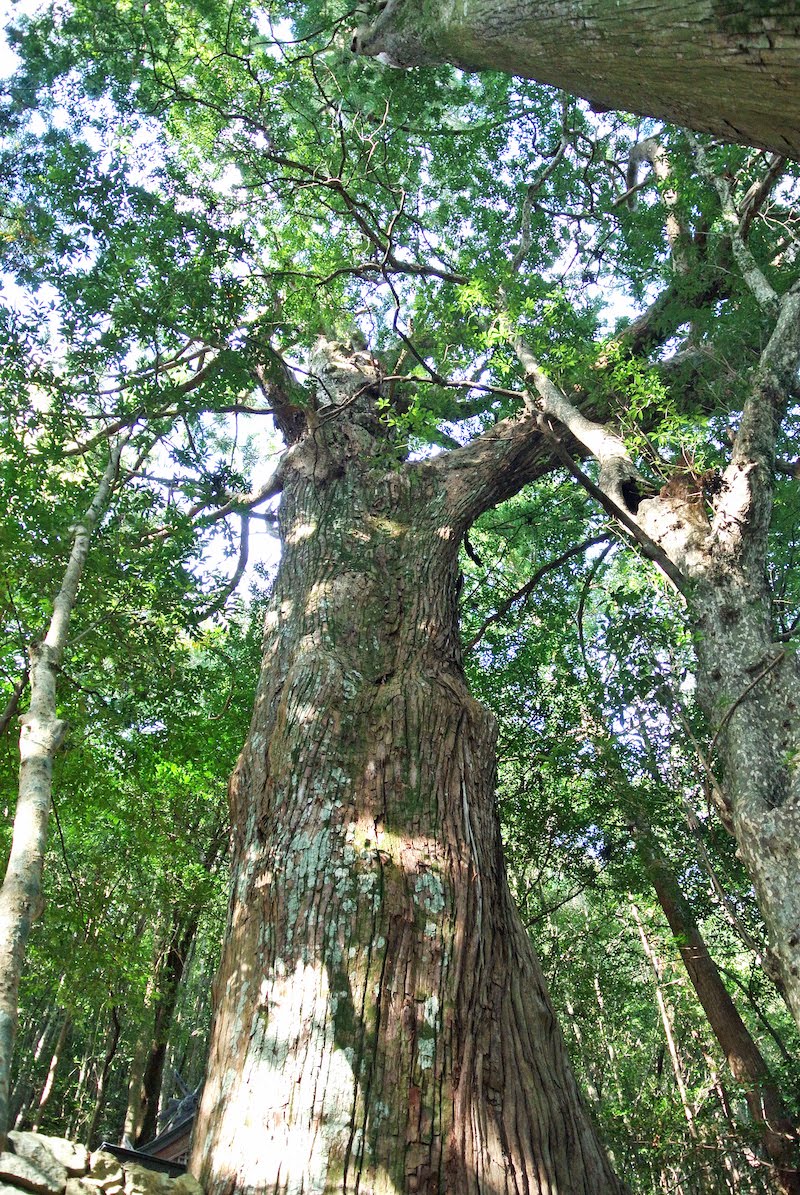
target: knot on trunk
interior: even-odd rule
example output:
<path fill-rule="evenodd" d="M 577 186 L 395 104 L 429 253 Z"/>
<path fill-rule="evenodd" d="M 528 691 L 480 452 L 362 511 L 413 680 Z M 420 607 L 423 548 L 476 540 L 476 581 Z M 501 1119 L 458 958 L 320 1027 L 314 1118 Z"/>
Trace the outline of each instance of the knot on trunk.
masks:
<path fill-rule="evenodd" d="M 52 756 L 57 752 L 66 737 L 68 729 L 68 724 L 65 720 L 56 719 L 52 721 L 46 721 L 29 711 L 18 719 L 21 729 L 21 749 L 25 755 L 34 753 Z"/>
<path fill-rule="evenodd" d="M 604 460 L 601 464 L 599 483 L 601 489 L 619 507 L 631 515 L 636 516 L 643 499 L 653 494 L 653 488 L 639 472 L 628 458 L 620 455 Z"/>

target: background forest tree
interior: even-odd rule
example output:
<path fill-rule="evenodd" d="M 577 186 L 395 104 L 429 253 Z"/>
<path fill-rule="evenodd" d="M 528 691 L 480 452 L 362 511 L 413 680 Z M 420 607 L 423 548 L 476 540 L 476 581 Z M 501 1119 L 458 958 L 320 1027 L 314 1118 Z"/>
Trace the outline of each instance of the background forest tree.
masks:
<path fill-rule="evenodd" d="M 771 1140 L 756 1098 L 768 1081 L 741 1073 L 702 1015 L 653 887 L 654 857 L 670 870 L 759 1049 L 787 1126 L 797 1118 L 797 1039 L 781 997 L 792 961 L 774 957 L 730 837 L 730 730 L 752 727 L 752 698 L 796 683 L 791 638 L 798 612 L 796 552 L 796 170 L 782 158 L 706 141 L 632 117 L 593 114 L 569 96 L 501 76 L 468 77 L 447 68 L 404 74 L 349 56 L 352 13 L 303 8 L 262 14 L 213 6 L 140 12 L 92 3 L 20 25 L 21 69 L 8 85 L 2 173 L 5 299 L 3 482 L 6 646 L 5 791 L 13 808 L 13 718 L 24 705 L 25 653 L 45 625 L 71 538 L 116 436 L 129 435 L 121 487 L 90 554 L 58 685 L 68 744 L 54 762 L 59 829 L 50 849 L 48 907 L 35 935 L 23 999 L 14 1110 L 21 1120 L 98 1136 L 141 1135 L 143 1058 L 158 1052 L 159 961 L 172 934 L 199 932 L 167 1041 L 183 1081 L 198 1080 L 207 1012 L 202 990 L 220 930 L 220 792 L 241 743 L 255 679 L 259 617 L 204 631 L 200 616 L 229 599 L 228 580 L 205 581 L 196 566 L 213 527 L 230 522 L 231 582 L 246 549 L 247 511 L 277 490 L 231 443 L 268 408 L 289 445 L 320 424 L 357 426 L 356 403 L 327 412 L 318 388 L 320 336 L 379 372 L 375 411 L 391 462 L 457 451 L 529 411 L 539 480 L 470 529 L 461 554 L 464 649 L 473 690 L 499 717 L 500 803 L 514 894 L 538 948 L 579 1076 L 618 1170 L 637 1190 L 748 1191 L 794 1188 L 791 1128 Z M 684 524 L 705 535 L 758 366 L 779 325 L 784 360 L 775 405 L 788 408 L 765 469 L 776 481 L 769 539 L 754 567 L 769 574 L 774 655 L 763 655 L 715 715 L 700 704 L 680 569 L 658 527 L 640 525 L 637 506 L 663 496 L 683 505 Z M 776 765 L 796 775 L 797 743 L 787 742 Z"/>

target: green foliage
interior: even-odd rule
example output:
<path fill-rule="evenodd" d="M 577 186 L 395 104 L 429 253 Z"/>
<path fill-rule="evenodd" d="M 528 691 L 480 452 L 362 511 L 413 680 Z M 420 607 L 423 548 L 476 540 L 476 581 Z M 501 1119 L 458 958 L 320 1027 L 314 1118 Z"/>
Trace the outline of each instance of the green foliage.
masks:
<path fill-rule="evenodd" d="M 23 1061 L 41 1081 L 46 1060 L 31 1061 L 46 1008 L 69 1009 L 76 1065 L 62 1075 L 46 1123 L 62 1127 L 72 1103 L 82 1128 L 92 1112 L 77 1092 L 78 1058 L 97 1059 L 111 1008 L 125 1008 L 121 1051 L 106 1125 L 119 1131 L 133 1045 L 148 1023 L 147 987 L 169 918 L 201 909 L 201 925 L 172 1040 L 172 1057 L 193 1081 L 201 1068 L 205 993 L 221 928 L 224 780 L 243 738 L 258 659 L 257 614 L 208 625 L 219 570 L 216 511 L 242 509 L 267 449 L 261 433 L 248 440 L 241 409 L 270 405 L 292 367 L 292 405 L 313 410 L 307 358 L 317 336 L 365 339 L 392 377 L 381 400 L 389 458 L 455 447 L 522 408 L 525 379 L 513 346 L 520 333 L 545 369 L 584 409 L 616 424 L 654 488 L 687 467 L 699 474 L 723 464 L 767 327 L 734 266 L 716 190 L 702 179 L 685 134 L 614 113 L 598 117 L 576 101 L 530 82 L 454 71 L 392 72 L 346 51 L 354 13 L 340 2 L 272 7 L 78 0 L 17 21 L 12 37 L 23 64 L 5 88 L 0 163 L 0 246 L 5 293 L 0 308 L 0 530 L 1 702 L 23 673 L 25 648 L 44 629 L 78 520 L 107 461 L 107 429 L 129 433 L 124 476 L 90 558 L 59 685 L 70 737 L 56 767 L 58 826 L 50 849 L 47 916 L 36 932 L 24 996 Z M 582 1079 L 620 1166 L 642 1193 L 673 1184 L 716 1192 L 723 1154 L 741 1156 L 722 1085 L 711 1080 L 721 1061 L 680 970 L 629 828 L 643 809 L 772 1066 L 790 1095 L 797 1081 L 788 1019 L 754 960 L 764 934 L 741 866 L 710 812 L 700 751 L 708 738 L 693 703 L 691 648 L 677 600 L 651 568 L 616 540 L 608 521 L 569 477 L 553 473 L 473 528 L 464 567 L 464 634 L 473 689 L 499 715 L 501 808 L 514 891 L 541 953 Z M 750 230 L 749 245 L 780 292 L 797 279 L 796 168 L 789 166 Z M 799 614 L 797 485 L 786 473 L 778 483 L 770 559 L 781 633 L 793 628 Z M 689 1140 L 632 904 L 663 963 L 700 1138 Z M 756 152 L 711 145 L 708 156 L 742 203 L 766 167 Z M 656 133 L 670 163 L 667 183 L 643 167 L 635 208 L 622 199 L 632 146 Z M 7 733 L 0 757 L 4 806 L 13 810 L 15 748 Z M 797 457 L 797 412 L 791 413 L 779 450 L 788 462 Z M 762 1190 L 759 1174 L 743 1164 L 742 1192 Z M 668 235 L 668 217 L 679 221 L 678 251 Z M 237 550 L 230 528 L 222 551 Z"/>
<path fill-rule="evenodd" d="M 464 558 L 464 632 L 468 645 L 483 626 L 486 630 L 467 658 L 472 689 L 495 711 L 499 725 L 499 799 L 512 891 L 537 947 L 575 1064 L 617 1164 L 634 1191 L 651 1192 L 664 1174 L 705 1191 L 717 1191 L 724 1155 L 740 1158 L 740 1191 L 765 1191 L 760 1173 L 748 1165 L 741 1150 L 758 1146 L 756 1133 L 730 1122 L 730 1109 L 746 1121 L 741 1092 L 729 1074 L 680 961 L 677 943 L 663 917 L 631 827 L 644 816 L 652 826 L 707 945 L 790 1107 L 798 1108 L 797 1034 L 785 1007 L 759 965 L 765 946 L 762 923 L 732 841 L 712 815 L 695 744 L 704 738 L 686 674 L 692 658 L 674 598 L 666 592 L 654 603 L 650 567 L 598 544 L 542 576 L 534 591 L 497 619 L 503 603 L 545 564 L 598 529 L 590 511 L 563 482 L 554 482 L 487 515 L 470 535 L 470 556 Z M 663 1016 L 669 1016 L 694 1121 L 689 1132 L 664 1034 Z M 638 918 L 662 969 L 658 981 L 642 947 Z M 657 987 L 668 1004 L 663 1015 L 654 999 Z"/>

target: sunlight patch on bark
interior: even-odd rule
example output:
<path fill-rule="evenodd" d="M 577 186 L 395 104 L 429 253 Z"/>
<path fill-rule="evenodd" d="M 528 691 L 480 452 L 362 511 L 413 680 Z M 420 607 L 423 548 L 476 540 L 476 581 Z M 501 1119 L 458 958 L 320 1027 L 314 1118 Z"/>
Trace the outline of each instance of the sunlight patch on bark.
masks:
<path fill-rule="evenodd" d="M 271 980 L 262 981 L 260 1007 L 251 1032 L 262 1039 L 258 1059 L 251 1058 L 245 1083 L 232 1084 L 231 1097 L 225 1100 L 221 1138 L 226 1144 L 224 1157 L 219 1157 L 219 1169 L 237 1177 L 238 1189 L 273 1189 L 289 1195 L 318 1195 L 329 1189 L 329 1172 L 332 1159 L 343 1160 L 351 1138 L 354 1077 L 349 1051 L 337 1047 L 333 1041 L 336 993 L 331 993 L 324 967 L 299 961 L 287 978 L 276 962 Z M 305 1056 L 327 1059 L 324 1072 L 301 1064 Z M 257 1104 L 252 1097 L 253 1090 L 264 1092 L 267 1098 Z M 286 1064 L 294 1057 L 296 1066 Z"/>
<path fill-rule="evenodd" d="M 328 581 L 322 581 L 314 584 L 310 589 L 308 593 L 305 610 L 306 615 L 310 616 L 315 614 L 324 607 L 325 599 L 333 592 L 333 583 Z"/>
<path fill-rule="evenodd" d="M 264 624 L 265 634 L 270 631 L 276 628 L 281 621 L 286 621 L 291 617 L 295 603 L 289 600 L 285 600 L 280 605 L 279 609 L 275 609 L 269 610 L 265 616 Z"/>
<path fill-rule="evenodd" d="M 304 703 L 295 706 L 293 710 L 293 716 L 299 723 L 304 724 L 312 723 L 320 715 L 317 707 L 309 703 Z"/>
<path fill-rule="evenodd" d="M 310 538 L 316 533 L 317 527 L 316 521 L 303 521 L 298 523 L 286 534 L 286 544 L 296 544 L 306 539 Z"/>
<path fill-rule="evenodd" d="M 398 538 L 404 535 L 408 529 L 407 525 L 399 521 L 384 517 L 377 517 L 373 516 L 370 521 L 377 530 L 382 532 L 392 538 Z"/>

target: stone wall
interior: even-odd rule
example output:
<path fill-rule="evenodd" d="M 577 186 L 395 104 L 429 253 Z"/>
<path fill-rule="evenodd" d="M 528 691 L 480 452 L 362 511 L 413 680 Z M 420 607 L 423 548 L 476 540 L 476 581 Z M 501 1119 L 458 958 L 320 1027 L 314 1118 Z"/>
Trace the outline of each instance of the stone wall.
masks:
<path fill-rule="evenodd" d="M 0 1153 L 0 1195 L 122 1195 L 203 1195 L 202 1187 L 189 1173 L 172 1178 L 135 1161 L 120 1161 L 111 1154 L 100 1150 L 90 1154 L 86 1147 L 63 1139 L 35 1133 L 11 1131 L 6 1152 Z"/>

